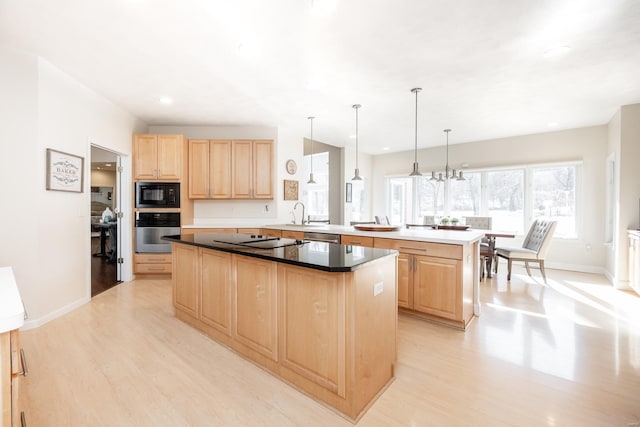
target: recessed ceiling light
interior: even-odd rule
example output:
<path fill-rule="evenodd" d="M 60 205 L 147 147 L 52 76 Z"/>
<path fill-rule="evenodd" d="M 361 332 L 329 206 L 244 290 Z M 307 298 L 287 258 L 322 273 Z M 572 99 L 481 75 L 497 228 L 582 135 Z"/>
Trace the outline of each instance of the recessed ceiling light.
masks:
<path fill-rule="evenodd" d="M 548 125 L 548 127 L 557 127 L 559 125 L 558 122 L 549 122 Z"/>
<path fill-rule="evenodd" d="M 549 48 L 543 53 L 543 57 L 548 58 L 557 58 L 566 55 L 571 49 L 569 46 L 565 45 L 557 45 L 559 46 L 554 46 Z"/>
<path fill-rule="evenodd" d="M 173 99 L 172 98 L 167 96 L 164 96 L 159 99 L 160 103 L 164 105 L 170 105 L 173 103 Z"/>
<path fill-rule="evenodd" d="M 106 163 L 105 165 L 106 167 L 110 167 L 113 165 L 109 163 Z"/>
<path fill-rule="evenodd" d="M 387 147 L 383 147 L 384 152 L 385 151 L 387 151 L 391 148 Z"/>

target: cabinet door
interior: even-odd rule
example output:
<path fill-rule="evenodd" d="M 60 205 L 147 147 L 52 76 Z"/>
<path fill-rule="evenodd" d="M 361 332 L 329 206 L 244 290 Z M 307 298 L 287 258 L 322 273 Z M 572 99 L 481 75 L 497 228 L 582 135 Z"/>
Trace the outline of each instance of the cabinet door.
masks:
<path fill-rule="evenodd" d="M 231 141 L 211 140 L 210 145 L 209 159 L 210 164 L 209 177 L 210 180 L 209 185 L 210 189 L 209 194 L 209 198 L 216 199 L 226 199 L 231 198 L 231 182 L 232 178 L 231 169 Z"/>
<path fill-rule="evenodd" d="M 232 177 L 232 198 L 252 198 L 252 141 L 232 141 Z"/>
<path fill-rule="evenodd" d="M 209 179 L 210 181 L 209 172 L 210 167 L 209 160 L 209 140 L 189 140 L 188 147 L 189 157 L 188 166 L 189 164 L 188 178 L 189 186 L 188 193 L 190 199 L 204 199 L 209 197 Z"/>
<path fill-rule="evenodd" d="M 235 308 L 234 336 L 239 342 L 273 360 L 277 362 L 277 345 L 276 290 L 276 263 L 243 256 L 234 255 L 236 276 L 235 283 Z"/>
<path fill-rule="evenodd" d="M 11 406 L 11 383 L 12 377 L 11 373 L 12 369 L 11 363 L 10 332 L 5 332 L 0 334 L 0 426 L 10 426 L 12 413 Z"/>
<path fill-rule="evenodd" d="M 200 299 L 200 319 L 204 322 L 213 327 L 228 335 L 231 334 L 232 280 L 232 259 L 231 254 L 212 250 L 201 249 L 201 276 Z"/>
<path fill-rule="evenodd" d="M 254 141 L 253 146 L 253 163 L 254 167 L 253 186 L 253 197 L 259 199 L 273 199 L 273 142 L 264 140 L 262 141 Z"/>
<path fill-rule="evenodd" d="M 158 145 L 157 150 L 157 165 L 158 173 L 157 178 L 163 180 L 180 180 L 181 176 L 184 144 L 184 138 L 180 135 L 157 135 L 157 141 Z"/>
<path fill-rule="evenodd" d="M 134 135 L 134 180 L 153 180 L 157 179 L 157 159 L 158 155 L 157 150 L 157 135 Z"/>
<path fill-rule="evenodd" d="M 344 274 L 328 273 L 280 264 L 278 268 L 278 277 L 280 301 L 280 358 L 282 365 L 292 370 L 338 395 L 345 396 L 346 371 L 346 346 L 345 291 Z"/>
<path fill-rule="evenodd" d="M 414 256 L 415 268 L 413 284 L 414 301 L 414 310 L 450 319 L 457 320 L 462 320 L 461 288 L 462 268 L 461 261 L 456 260 L 423 256 Z"/>
<path fill-rule="evenodd" d="M 197 247 L 180 244 L 172 244 L 173 260 L 173 275 L 172 279 L 173 285 L 173 302 L 175 307 L 183 310 L 197 318 L 198 294 L 199 279 L 198 276 L 198 262 L 199 260 Z"/>
<path fill-rule="evenodd" d="M 412 267 L 413 256 L 408 254 L 400 253 L 398 257 L 398 271 L 397 284 L 398 306 L 408 308 L 413 308 L 413 274 Z"/>

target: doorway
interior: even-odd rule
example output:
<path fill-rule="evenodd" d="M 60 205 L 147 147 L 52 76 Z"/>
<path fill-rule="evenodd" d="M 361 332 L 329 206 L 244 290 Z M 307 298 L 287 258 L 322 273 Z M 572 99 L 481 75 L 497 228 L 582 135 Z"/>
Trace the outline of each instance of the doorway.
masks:
<path fill-rule="evenodd" d="M 121 168 L 119 168 L 120 159 L 118 154 L 93 145 L 91 145 L 91 208 L 91 296 L 93 297 L 118 284 L 121 279 L 120 266 L 119 220 L 117 213 L 120 209 L 120 193 L 119 189 Z"/>

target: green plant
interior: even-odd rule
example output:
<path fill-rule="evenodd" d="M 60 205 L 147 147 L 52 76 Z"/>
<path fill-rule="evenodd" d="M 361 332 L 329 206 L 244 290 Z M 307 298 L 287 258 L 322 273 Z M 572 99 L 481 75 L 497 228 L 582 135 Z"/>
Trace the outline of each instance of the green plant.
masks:
<path fill-rule="evenodd" d="M 443 217 L 442 219 L 441 217 L 440 223 L 444 225 L 449 224 L 450 220 L 448 217 Z"/>
<path fill-rule="evenodd" d="M 460 220 L 458 218 L 454 217 L 455 218 L 451 218 L 450 222 L 454 225 L 458 224 Z"/>

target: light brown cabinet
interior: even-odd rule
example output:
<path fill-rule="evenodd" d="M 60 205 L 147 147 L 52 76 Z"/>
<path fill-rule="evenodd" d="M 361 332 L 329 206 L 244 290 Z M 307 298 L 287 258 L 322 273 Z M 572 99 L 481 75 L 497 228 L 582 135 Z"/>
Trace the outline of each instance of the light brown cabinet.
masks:
<path fill-rule="evenodd" d="M 232 313 L 233 301 L 233 286 L 231 254 L 218 251 L 204 249 L 200 249 L 201 275 L 199 279 L 201 284 L 198 298 L 200 302 L 199 307 L 199 317 L 203 322 L 212 327 L 227 335 L 231 335 Z"/>
<path fill-rule="evenodd" d="M 273 199 L 273 140 L 189 140 L 189 198 L 194 199 Z"/>
<path fill-rule="evenodd" d="M 377 238 L 374 241 L 374 247 L 398 250 L 398 306 L 402 311 L 446 323 L 457 327 L 464 328 L 473 315 L 473 310 L 471 302 L 473 293 L 469 278 L 464 281 L 463 274 L 472 274 L 472 267 L 465 268 L 463 261 L 463 246 L 435 243 Z"/>
<path fill-rule="evenodd" d="M 172 269 L 172 255 L 164 253 L 152 254 L 154 253 L 136 253 L 133 255 L 134 267 L 134 273 L 147 274 L 164 274 L 171 273 Z"/>
<path fill-rule="evenodd" d="M 235 308 L 234 337 L 237 341 L 277 362 L 277 346 L 276 263 L 243 256 L 237 255 L 232 258 L 236 264 L 232 267 L 236 274 L 235 287 L 235 299 L 234 304 Z"/>
<path fill-rule="evenodd" d="M 630 287 L 640 294 L 640 231 L 628 230 L 628 274 Z"/>
<path fill-rule="evenodd" d="M 352 420 L 357 420 L 376 397 L 393 379 L 396 356 L 396 262 L 394 256 L 384 257 L 351 272 L 326 272 L 207 248 L 173 243 L 175 269 L 173 279 L 175 313 L 178 318 L 201 330 L 214 339 L 253 361 L 307 394 L 335 408 Z"/>
<path fill-rule="evenodd" d="M 24 355 L 19 343 L 19 329 L 6 332 L 0 334 L 0 407 L 1 413 L 0 426 L 15 427 L 21 426 L 24 414 L 21 410 L 19 395 L 20 375 L 26 375 L 26 368 L 24 360 Z"/>
<path fill-rule="evenodd" d="M 174 181 L 180 181 L 182 174 L 182 168 L 184 145 L 184 137 L 181 135 L 134 135 L 133 156 L 134 161 L 133 174 L 133 179 L 137 181 L 169 180 Z"/>

